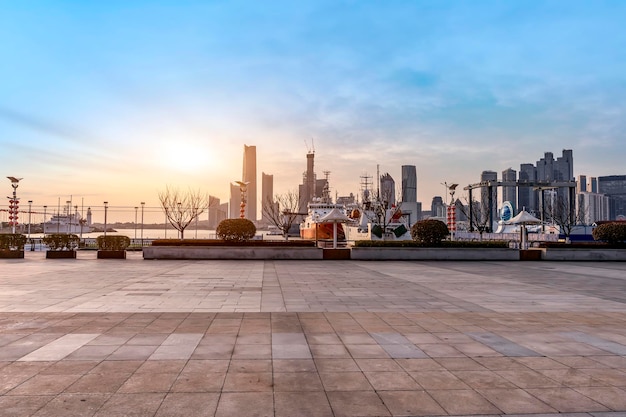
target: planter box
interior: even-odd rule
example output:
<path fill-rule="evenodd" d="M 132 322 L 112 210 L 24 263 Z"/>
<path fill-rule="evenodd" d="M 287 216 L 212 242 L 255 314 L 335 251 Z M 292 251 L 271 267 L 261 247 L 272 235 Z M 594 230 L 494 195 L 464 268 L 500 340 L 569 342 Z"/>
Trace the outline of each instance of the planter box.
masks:
<path fill-rule="evenodd" d="M 351 249 L 328 249 L 324 248 L 323 251 L 323 260 L 347 260 L 351 259 Z"/>
<path fill-rule="evenodd" d="M 46 259 L 76 259 L 76 251 L 72 250 L 73 251 L 50 251 L 50 250 L 46 252 Z"/>
<path fill-rule="evenodd" d="M 152 246 L 143 248 L 143 259 L 196 260 L 218 259 L 227 260 L 243 260 L 247 259 L 254 260 L 319 260 L 323 259 L 323 249 L 314 247 L 281 247 L 227 246 Z"/>
<path fill-rule="evenodd" d="M 516 261 L 520 259 L 519 254 L 517 249 L 500 248 L 417 248 L 395 247 L 353 247 L 351 250 L 351 259 L 356 260 L 431 260 L 454 261 Z"/>
<path fill-rule="evenodd" d="M 97 258 L 100 259 L 126 259 L 126 251 L 124 250 L 98 250 L 97 253 Z"/>
<path fill-rule="evenodd" d="M 626 261 L 626 249 L 590 249 L 574 248 L 570 249 L 564 248 L 541 248 L 543 260 L 554 261 Z"/>
<path fill-rule="evenodd" d="M 520 250 L 519 253 L 520 257 L 519 258 L 520 261 L 538 261 L 542 260 L 542 251 L 537 249 L 531 249 L 527 250 Z"/>
<path fill-rule="evenodd" d="M 22 250 L 0 250 L 0 259 L 17 259 L 24 258 L 24 251 Z"/>

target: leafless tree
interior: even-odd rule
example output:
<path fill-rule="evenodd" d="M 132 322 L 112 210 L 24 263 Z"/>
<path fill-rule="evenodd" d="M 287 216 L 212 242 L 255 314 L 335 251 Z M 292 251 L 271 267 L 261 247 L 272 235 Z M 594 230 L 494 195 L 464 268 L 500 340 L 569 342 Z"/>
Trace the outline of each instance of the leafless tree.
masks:
<path fill-rule="evenodd" d="M 457 206 L 468 219 L 469 222 L 471 218 L 470 231 L 478 230 L 481 240 L 484 232 L 490 230 L 492 221 L 489 215 L 489 211 L 487 202 L 480 202 L 475 200 L 471 201 L 466 196 L 465 200 L 467 204 L 465 205 L 461 204 L 457 204 Z"/>
<path fill-rule="evenodd" d="M 262 214 L 269 222 L 280 230 L 285 240 L 288 240 L 288 233 L 293 224 L 302 215 L 298 213 L 299 203 L 299 197 L 297 192 L 293 191 L 289 191 L 284 194 L 278 194 L 272 199 L 268 197 L 262 207 Z"/>
<path fill-rule="evenodd" d="M 167 186 L 164 191 L 159 192 L 158 196 L 162 207 L 170 224 L 180 233 L 180 238 L 184 239 L 184 230 L 208 208 L 216 205 L 217 201 L 214 197 L 210 197 L 207 193 L 196 190 L 189 189 L 185 191 L 175 187 Z"/>
<path fill-rule="evenodd" d="M 575 226 L 583 224 L 585 219 L 585 208 L 580 206 L 578 210 L 571 206 L 568 198 L 557 194 L 554 198 L 545 205 L 546 214 L 547 218 L 559 227 L 561 234 L 565 235 L 565 236 L 568 241 Z"/>
<path fill-rule="evenodd" d="M 401 195 L 397 189 L 395 198 L 396 204 L 391 204 L 390 201 L 394 201 L 392 197 L 393 190 L 387 190 L 380 193 L 375 201 L 364 201 L 362 204 L 364 213 L 372 225 L 372 233 L 379 233 L 383 240 L 390 236 L 398 226 L 392 224 L 401 222 L 402 216 L 402 212 L 399 203 Z M 406 231 L 401 231 L 401 234 Z"/>

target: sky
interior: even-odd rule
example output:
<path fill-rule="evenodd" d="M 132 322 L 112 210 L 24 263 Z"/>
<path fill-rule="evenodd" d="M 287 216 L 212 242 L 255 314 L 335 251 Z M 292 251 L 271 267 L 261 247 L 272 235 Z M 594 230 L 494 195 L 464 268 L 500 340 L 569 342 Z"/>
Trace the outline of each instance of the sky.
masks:
<path fill-rule="evenodd" d="M 132 207 L 144 201 L 148 207 L 158 206 L 158 193 L 167 186 L 200 190 L 227 201 L 230 182 L 241 179 L 244 144 L 256 146 L 259 184 L 262 172 L 273 174 L 275 194 L 296 190 L 306 168 L 306 153 L 314 149 L 317 175 L 329 170 L 332 195 L 359 194 L 360 176 L 389 172 L 399 185 L 401 165 L 416 165 L 418 199 L 428 208 L 433 196 L 443 194 L 443 182 L 465 185 L 479 181 L 482 170 L 501 171 L 537 161 L 548 151 L 560 156 L 562 149 L 574 149 L 574 175 L 626 175 L 626 29 L 626 1 L 564 1 L 328 0 L 273 1 L 111 0 L 100 2 L 49 0 L 0 1 L 0 175 L 22 177 L 18 191 L 22 201 L 31 200 L 35 206 L 54 205 L 69 198 L 84 205 Z M 5 179 L 6 196 L 13 190 Z"/>

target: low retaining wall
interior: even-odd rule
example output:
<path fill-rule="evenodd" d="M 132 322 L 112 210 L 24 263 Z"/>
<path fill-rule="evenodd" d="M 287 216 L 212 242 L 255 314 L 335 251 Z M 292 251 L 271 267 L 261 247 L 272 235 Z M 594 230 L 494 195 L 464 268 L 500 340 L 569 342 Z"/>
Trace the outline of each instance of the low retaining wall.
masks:
<path fill-rule="evenodd" d="M 152 246 L 143 248 L 143 259 L 162 259 L 181 260 L 192 259 L 241 260 L 249 259 L 254 260 L 319 260 L 323 259 L 323 249 L 314 247 L 255 247 L 213 246 Z"/>
<path fill-rule="evenodd" d="M 351 251 L 351 259 L 356 260 L 432 260 L 455 261 L 516 261 L 520 259 L 519 251 L 517 249 L 497 248 L 490 249 L 488 248 L 415 248 L 353 247 Z"/>
<path fill-rule="evenodd" d="M 588 249 L 574 248 L 570 249 L 562 248 L 541 248 L 536 250 L 542 250 L 542 260 L 551 261 L 626 261 L 626 249 Z"/>

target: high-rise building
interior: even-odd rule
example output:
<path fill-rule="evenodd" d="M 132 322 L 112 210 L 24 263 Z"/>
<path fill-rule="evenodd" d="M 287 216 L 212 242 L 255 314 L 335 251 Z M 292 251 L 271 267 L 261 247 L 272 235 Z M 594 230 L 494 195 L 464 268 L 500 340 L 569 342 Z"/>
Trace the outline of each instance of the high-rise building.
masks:
<path fill-rule="evenodd" d="M 417 202 L 417 184 L 416 167 L 413 165 L 403 165 L 402 168 L 402 202 Z"/>
<path fill-rule="evenodd" d="M 242 182 L 248 182 L 245 212 L 245 218 L 246 218 L 252 221 L 257 221 L 257 184 L 256 161 L 256 146 L 250 146 L 244 145 L 243 167 Z"/>
<path fill-rule="evenodd" d="M 588 187 L 587 178 L 585 175 L 579 175 L 578 178 L 576 186 L 576 191 L 577 193 L 586 192 L 588 191 Z"/>
<path fill-rule="evenodd" d="M 598 181 L 596 177 L 590 177 L 588 180 L 587 190 L 593 193 L 598 193 Z"/>
<path fill-rule="evenodd" d="M 538 210 L 538 204 L 537 193 L 531 185 L 526 186 L 522 183 L 534 183 L 537 179 L 537 170 L 533 164 L 526 163 L 520 165 L 519 177 L 518 180 L 518 206 L 520 210 L 525 210 L 532 213 L 536 213 Z"/>
<path fill-rule="evenodd" d="M 307 212 L 307 206 L 313 199 L 316 195 L 316 188 L 317 183 L 314 168 L 314 152 L 310 150 L 307 154 L 307 168 L 303 175 L 303 182 L 299 186 L 299 210 L 302 214 Z"/>
<path fill-rule="evenodd" d="M 502 195 L 503 202 L 508 201 L 510 202 L 513 208 L 514 213 L 518 212 L 517 211 L 517 187 L 514 185 L 510 186 L 503 186 Z M 517 171 L 511 168 L 508 168 L 502 172 L 502 181 L 515 183 L 517 180 Z"/>
<path fill-rule="evenodd" d="M 495 230 L 493 226 L 494 226 L 497 220 L 497 191 L 498 187 L 494 185 L 492 187 L 485 186 L 481 187 L 481 214 L 484 219 L 490 218 L 491 224 L 486 223 L 489 227 L 489 231 Z M 494 171 L 486 170 L 481 173 L 481 182 L 497 182 L 497 173 Z M 490 199 L 489 190 L 491 188 L 491 204 Z"/>
<path fill-rule="evenodd" d="M 584 191 L 577 193 L 576 208 L 579 220 L 586 225 L 590 225 L 598 221 L 609 220 L 610 216 L 609 212 L 610 208 L 610 200 L 608 196 L 601 194 Z"/>
<path fill-rule="evenodd" d="M 262 209 L 262 213 L 261 217 L 264 223 L 269 223 L 269 220 L 266 214 L 266 207 L 269 205 L 273 205 L 273 175 L 267 174 L 262 171 L 262 190 L 261 192 L 262 196 L 261 205 Z"/>
<path fill-rule="evenodd" d="M 228 208 L 228 203 L 220 204 L 220 199 L 213 196 L 209 196 L 209 201 L 212 203 L 208 209 L 208 227 L 215 230 L 221 221 L 227 218 Z"/>
<path fill-rule="evenodd" d="M 380 198 L 383 203 L 388 207 L 394 206 L 396 202 L 395 195 L 395 182 L 389 173 L 384 173 L 380 178 Z"/>
<path fill-rule="evenodd" d="M 444 202 L 441 196 L 436 196 L 432 198 L 431 207 L 431 217 L 447 218 L 446 217 L 446 208 L 444 204 Z"/>
<path fill-rule="evenodd" d="M 230 186 L 230 193 L 228 217 L 231 219 L 240 218 L 240 212 L 241 194 L 239 186 L 231 183 Z"/>
<path fill-rule="evenodd" d="M 609 197 L 610 206 L 609 213 L 610 220 L 615 220 L 619 218 L 626 217 L 626 175 L 612 175 L 610 176 L 605 176 L 597 177 L 598 183 L 598 192 Z"/>

